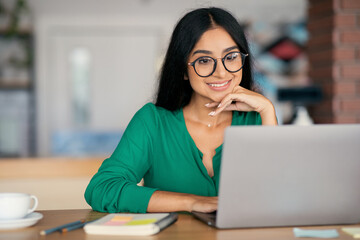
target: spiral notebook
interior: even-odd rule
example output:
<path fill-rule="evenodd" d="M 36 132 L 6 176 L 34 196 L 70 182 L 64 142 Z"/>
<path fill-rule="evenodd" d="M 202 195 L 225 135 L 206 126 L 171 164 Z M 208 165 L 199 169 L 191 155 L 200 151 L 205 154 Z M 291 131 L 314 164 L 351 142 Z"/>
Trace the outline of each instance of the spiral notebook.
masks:
<path fill-rule="evenodd" d="M 175 213 L 154 213 L 140 214 L 120 213 L 115 214 L 109 214 L 95 221 L 85 225 L 84 229 L 87 234 L 106 235 L 114 235 L 137 236 L 143 236 L 152 235 L 157 233 L 164 229 L 172 224 L 177 221 L 178 215 Z"/>

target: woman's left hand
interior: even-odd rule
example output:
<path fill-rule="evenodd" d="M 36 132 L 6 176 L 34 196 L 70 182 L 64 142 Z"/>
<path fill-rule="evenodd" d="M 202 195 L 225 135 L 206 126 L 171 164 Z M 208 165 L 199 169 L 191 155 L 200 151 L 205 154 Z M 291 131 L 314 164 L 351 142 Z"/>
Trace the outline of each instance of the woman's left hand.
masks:
<path fill-rule="evenodd" d="M 253 91 L 244 88 L 240 86 L 234 88 L 233 92 L 225 96 L 220 103 L 216 102 L 210 103 L 205 106 L 210 107 L 208 108 L 214 107 L 218 108 L 214 111 L 210 112 L 209 116 L 215 116 L 223 111 L 243 111 L 247 112 L 251 111 L 255 111 L 259 113 L 262 119 L 262 125 L 277 125 L 275 110 L 273 105 L 270 100 L 269 100 L 262 95 Z"/>

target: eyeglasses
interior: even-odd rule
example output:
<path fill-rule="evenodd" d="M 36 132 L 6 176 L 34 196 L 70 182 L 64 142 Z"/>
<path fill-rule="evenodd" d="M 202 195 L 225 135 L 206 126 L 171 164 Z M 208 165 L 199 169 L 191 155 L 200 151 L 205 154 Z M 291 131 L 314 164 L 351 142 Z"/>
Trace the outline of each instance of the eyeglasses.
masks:
<path fill-rule="evenodd" d="M 188 65 L 193 66 L 194 69 L 197 75 L 201 77 L 209 77 L 215 72 L 217 64 L 217 59 L 221 59 L 222 62 L 225 69 L 229 72 L 234 73 L 240 71 L 243 67 L 245 62 L 245 58 L 249 55 L 239 52 L 231 52 L 227 54 L 222 58 L 218 58 L 216 59 L 209 56 L 203 56 L 198 58 L 194 61 L 193 62 L 189 62 Z"/>

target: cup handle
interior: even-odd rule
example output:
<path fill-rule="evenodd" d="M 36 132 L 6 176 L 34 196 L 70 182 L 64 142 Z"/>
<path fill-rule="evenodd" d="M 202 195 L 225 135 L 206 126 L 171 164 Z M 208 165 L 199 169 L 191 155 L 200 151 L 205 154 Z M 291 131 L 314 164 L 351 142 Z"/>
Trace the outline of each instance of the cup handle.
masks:
<path fill-rule="evenodd" d="M 38 205 L 38 200 L 36 196 L 32 195 L 30 195 L 30 198 L 34 200 L 34 204 L 32 208 L 28 210 L 27 214 L 34 212 Z"/>

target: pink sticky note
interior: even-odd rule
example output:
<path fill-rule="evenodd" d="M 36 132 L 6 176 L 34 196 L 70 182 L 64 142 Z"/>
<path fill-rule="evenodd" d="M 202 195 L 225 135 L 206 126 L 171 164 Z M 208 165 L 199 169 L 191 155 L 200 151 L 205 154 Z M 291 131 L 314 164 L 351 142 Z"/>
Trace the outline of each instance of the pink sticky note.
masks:
<path fill-rule="evenodd" d="M 105 222 L 104 225 L 113 226 L 118 226 L 126 224 L 128 221 L 107 221 L 109 222 Z"/>

